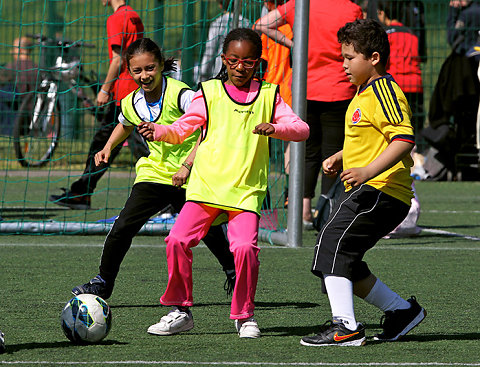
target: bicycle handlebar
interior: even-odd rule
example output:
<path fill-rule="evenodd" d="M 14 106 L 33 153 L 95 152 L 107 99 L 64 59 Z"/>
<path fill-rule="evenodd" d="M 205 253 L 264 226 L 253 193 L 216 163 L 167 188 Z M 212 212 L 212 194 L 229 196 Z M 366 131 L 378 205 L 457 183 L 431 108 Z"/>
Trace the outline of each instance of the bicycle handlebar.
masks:
<path fill-rule="evenodd" d="M 38 43 L 42 43 L 47 44 L 47 43 L 55 45 L 63 48 L 76 47 L 80 48 L 81 47 L 92 48 L 97 47 L 93 44 L 84 42 L 81 40 L 73 41 L 65 39 L 56 39 L 50 38 L 42 34 L 27 34 L 27 38 L 28 37 L 35 39 Z"/>

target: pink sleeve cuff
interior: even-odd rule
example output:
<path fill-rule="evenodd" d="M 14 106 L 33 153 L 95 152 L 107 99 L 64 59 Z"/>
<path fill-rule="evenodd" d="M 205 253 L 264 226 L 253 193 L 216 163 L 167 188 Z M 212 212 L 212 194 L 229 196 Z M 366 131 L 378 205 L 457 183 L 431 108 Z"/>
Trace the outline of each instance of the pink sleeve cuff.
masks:
<path fill-rule="evenodd" d="M 167 132 L 165 127 L 163 125 L 155 124 L 154 125 L 154 140 L 157 141 L 162 141 L 164 137 L 165 137 Z"/>

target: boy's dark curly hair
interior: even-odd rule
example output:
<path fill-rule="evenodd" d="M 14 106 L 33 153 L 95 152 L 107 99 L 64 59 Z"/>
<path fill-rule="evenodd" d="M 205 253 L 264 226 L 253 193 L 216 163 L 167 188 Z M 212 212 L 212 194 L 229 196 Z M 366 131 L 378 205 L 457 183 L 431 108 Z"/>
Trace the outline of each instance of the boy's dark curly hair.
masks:
<path fill-rule="evenodd" d="M 378 21 L 371 19 L 359 19 L 352 22 L 348 23 L 337 31 L 338 42 L 344 44 L 349 44 L 353 45 L 355 51 L 364 55 L 365 59 L 371 57 L 374 52 L 378 52 L 380 56 L 380 61 L 383 66 L 386 66 L 390 53 L 390 47 L 388 39 L 388 36 L 383 27 Z"/>

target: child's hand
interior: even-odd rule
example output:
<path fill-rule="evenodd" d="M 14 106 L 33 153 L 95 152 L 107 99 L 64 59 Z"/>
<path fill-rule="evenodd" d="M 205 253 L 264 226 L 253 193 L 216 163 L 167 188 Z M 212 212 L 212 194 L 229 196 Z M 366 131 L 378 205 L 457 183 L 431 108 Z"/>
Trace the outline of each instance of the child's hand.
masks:
<path fill-rule="evenodd" d="M 187 179 L 189 176 L 190 172 L 186 167 L 182 166 L 181 166 L 179 170 L 172 176 L 172 182 L 173 186 L 177 187 L 181 187 L 182 186 L 186 183 Z"/>
<path fill-rule="evenodd" d="M 336 155 L 332 155 L 323 161 L 322 164 L 323 173 L 328 176 L 333 176 L 337 174 L 342 168 L 342 161 L 337 159 Z"/>
<path fill-rule="evenodd" d="M 268 136 L 274 133 L 275 132 L 275 128 L 272 124 L 268 123 L 262 123 L 258 125 L 257 125 L 253 131 L 251 131 L 255 134 L 264 135 L 264 136 Z"/>
<path fill-rule="evenodd" d="M 155 133 L 154 124 L 151 122 L 142 122 L 139 126 L 138 124 L 137 131 L 148 141 L 154 141 L 154 131 Z"/>
<path fill-rule="evenodd" d="M 105 148 L 100 151 L 96 153 L 94 158 L 96 167 L 97 166 L 100 166 L 102 163 L 107 164 L 111 153 L 110 149 L 107 149 Z"/>
<path fill-rule="evenodd" d="M 96 101 L 98 106 L 103 106 L 108 103 L 110 99 L 110 95 L 109 93 L 105 93 L 101 91 L 100 91 L 97 96 L 97 100 Z"/>
<path fill-rule="evenodd" d="M 341 173 L 340 177 L 343 182 L 345 182 L 345 181 L 353 187 L 359 186 L 364 183 L 371 179 L 370 175 L 367 168 L 365 167 L 358 167 L 356 168 L 351 168 L 346 170 Z"/>

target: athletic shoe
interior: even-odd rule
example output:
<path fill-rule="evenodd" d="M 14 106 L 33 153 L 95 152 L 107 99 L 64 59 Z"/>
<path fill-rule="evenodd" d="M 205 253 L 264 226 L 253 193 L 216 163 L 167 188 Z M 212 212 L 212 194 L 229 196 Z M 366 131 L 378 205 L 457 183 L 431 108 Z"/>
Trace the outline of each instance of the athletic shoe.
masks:
<path fill-rule="evenodd" d="M 99 275 L 98 275 L 92 279 L 87 283 L 78 286 L 73 288 L 71 292 L 75 295 L 86 294 L 91 294 L 96 295 L 104 299 L 108 299 L 111 295 L 113 291 L 113 284 L 109 284 Z"/>
<path fill-rule="evenodd" d="M 261 333 L 258 327 L 256 320 L 252 317 L 249 318 L 241 320 L 235 320 L 235 326 L 237 331 L 240 338 L 257 338 L 261 336 Z"/>
<path fill-rule="evenodd" d="M 185 331 L 191 330 L 194 326 L 193 316 L 190 310 L 182 311 L 175 305 L 170 312 L 165 316 L 161 318 L 160 322 L 150 326 L 147 330 L 148 334 L 161 335 L 171 335 Z"/>
<path fill-rule="evenodd" d="M 360 346 L 364 345 L 366 341 L 365 334 L 365 329 L 363 325 L 359 323 L 355 332 L 345 327 L 343 323 L 334 323 L 331 321 L 327 321 L 321 328 L 319 333 L 313 336 L 306 336 L 301 339 L 300 344 L 307 346 Z"/>
<path fill-rule="evenodd" d="M 51 195 L 49 198 L 50 201 L 60 206 L 68 207 L 75 210 L 85 210 L 91 208 L 91 199 L 90 195 L 86 194 L 77 194 L 70 191 L 64 188 L 61 189 L 65 192 L 61 195 Z"/>
<path fill-rule="evenodd" d="M 224 285 L 224 290 L 226 291 L 227 295 L 227 297 L 231 295 L 232 295 L 235 286 L 236 278 L 236 274 L 235 269 L 231 269 L 233 270 L 225 270 L 226 278 Z"/>
<path fill-rule="evenodd" d="M 313 231 L 315 229 L 312 221 L 303 220 L 303 226 L 304 230 L 309 231 Z"/>
<path fill-rule="evenodd" d="M 5 338 L 4 333 L 0 331 L 0 354 L 4 353 L 6 348 L 5 347 Z"/>
<path fill-rule="evenodd" d="M 412 306 L 408 309 L 403 309 L 385 312 L 380 321 L 380 325 L 383 329 L 383 332 L 374 336 L 374 340 L 385 341 L 395 341 L 405 335 L 420 323 L 426 316 L 426 310 L 419 305 L 414 296 L 407 300 Z"/>

